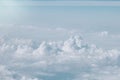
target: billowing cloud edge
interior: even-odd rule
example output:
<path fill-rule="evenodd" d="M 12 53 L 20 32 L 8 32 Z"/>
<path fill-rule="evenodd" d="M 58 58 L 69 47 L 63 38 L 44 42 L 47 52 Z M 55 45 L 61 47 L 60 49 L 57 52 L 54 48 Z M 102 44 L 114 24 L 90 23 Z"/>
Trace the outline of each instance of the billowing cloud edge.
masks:
<path fill-rule="evenodd" d="M 40 80 L 55 79 L 56 77 L 60 77 L 65 80 L 69 79 L 72 80 L 80 80 L 78 79 L 87 80 L 85 79 L 92 80 L 94 79 L 99 80 L 107 80 L 105 79 L 114 80 L 119 80 L 120 75 L 117 74 L 119 74 L 120 66 L 119 61 L 120 57 L 120 51 L 118 50 L 113 49 L 109 50 L 105 50 L 101 48 L 99 48 L 94 45 L 90 45 L 85 42 L 82 37 L 78 35 L 73 35 L 75 36 L 71 36 L 68 40 L 62 41 L 44 41 L 40 43 L 36 43 L 31 40 L 19 39 L 12 39 L 10 40 L 2 38 L 0 40 L 0 75 L 1 73 L 0 79 L 3 80 L 13 80 Z M 62 76 L 65 75 L 67 76 Z"/>

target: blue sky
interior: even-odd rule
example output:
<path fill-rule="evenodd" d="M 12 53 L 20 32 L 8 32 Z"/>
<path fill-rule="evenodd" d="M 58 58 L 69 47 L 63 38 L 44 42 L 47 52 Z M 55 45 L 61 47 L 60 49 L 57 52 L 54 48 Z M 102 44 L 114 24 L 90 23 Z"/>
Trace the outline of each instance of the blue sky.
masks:
<path fill-rule="evenodd" d="M 3 3 L 1 3 L 0 10 L 0 15 L 1 33 L 5 35 L 13 37 L 26 38 L 31 38 L 38 39 L 49 40 L 49 38 L 53 39 L 63 39 L 67 36 L 72 32 L 77 32 L 82 34 L 84 36 L 83 37 L 87 38 L 88 42 L 94 43 L 100 45 L 105 46 L 104 43 L 106 43 L 107 47 L 114 44 L 115 45 L 116 43 L 116 47 L 118 47 L 119 43 L 115 41 L 118 40 L 119 40 L 119 36 L 120 32 L 119 33 L 120 26 L 119 20 L 120 22 L 120 8 L 119 1 L 105 1 L 105 4 L 104 1 L 90 1 L 88 4 L 88 1 L 83 1 L 82 5 L 81 2 L 74 1 L 69 3 L 69 1 L 63 2 L 65 1 L 59 2 L 58 1 L 57 5 L 53 5 L 55 4 L 55 1 L 50 2 L 46 3 L 48 1 L 43 1 L 44 3 L 44 5 L 41 4 L 41 1 L 37 0 L 38 1 L 28 1 L 30 0 L 21 1 L 21 3 L 18 1 L 14 0 L 8 1 L 7 0 L 2 2 L 4 2 L 5 5 L 4 6 L 2 5 Z M 99 39 L 97 36 L 94 36 L 98 33 L 103 32 L 105 31 L 109 32 L 109 34 L 113 36 L 113 35 L 117 36 L 115 40 L 110 37 L 108 37 L 112 40 L 107 41 L 108 40 L 105 36 L 107 43 L 102 40 L 96 40 Z M 23 26 L 33 26 L 31 27 L 35 29 L 31 31 L 30 32 L 29 27 L 20 27 Z M 60 31 L 56 31 L 56 29 L 64 30 L 63 31 L 62 35 Z M 46 35 L 44 36 L 40 35 L 42 34 Z M 25 5 L 18 5 L 20 4 L 24 4 Z M 40 36 L 37 35 L 39 32 Z M 65 4 L 71 4 L 69 5 L 65 6 L 67 5 Z M 53 34 L 57 33 L 56 34 L 56 35 Z M 13 34 L 16 33 L 18 34 Z"/>
<path fill-rule="evenodd" d="M 70 7 L 66 7 L 62 6 L 58 7 L 58 6 L 56 7 L 52 6 L 54 7 L 49 6 L 43 7 L 39 7 L 33 6 L 35 7 L 28 6 L 30 7 L 10 7 L 8 8 L 4 7 L 0 7 L 1 9 L 1 20 L 0 18 L 1 23 L 15 24 L 19 24 L 38 25 L 48 25 L 49 27 L 53 27 L 57 26 L 62 27 L 72 27 L 74 26 L 72 25 L 77 25 L 73 27 L 81 27 L 83 26 L 85 28 L 84 26 L 86 26 L 86 29 L 90 27 L 103 26 L 109 26 L 109 30 L 112 26 L 116 27 L 119 27 L 120 25 L 119 23 L 120 17 L 119 15 L 120 13 L 119 9 L 120 7 L 97 7 L 99 6 L 95 7 L 88 6 L 84 7 L 78 6 L 77 8 L 76 6 Z M 10 10 L 5 10 L 5 9 L 9 9 Z"/>

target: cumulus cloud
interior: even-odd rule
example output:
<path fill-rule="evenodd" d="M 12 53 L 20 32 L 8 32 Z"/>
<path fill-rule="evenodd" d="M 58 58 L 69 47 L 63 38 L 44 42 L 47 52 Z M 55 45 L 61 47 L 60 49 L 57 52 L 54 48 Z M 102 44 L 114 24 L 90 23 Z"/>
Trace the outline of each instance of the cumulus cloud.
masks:
<path fill-rule="evenodd" d="M 39 80 L 36 78 L 31 78 L 24 76 L 19 75 L 19 74 L 12 71 L 9 71 L 8 68 L 7 70 L 5 66 L 1 65 L 0 66 L 0 80 Z"/>
<path fill-rule="evenodd" d="M 111 50 L 105 50 L 101 48 L 99 48 L 94 45 L 90 45 L 85 42 L 81 36 L 77 35 L 73 36 L 72 35 L 69 39 L 62 41 L 45 41 L 37 43 L 36 43 L 31 40 L 17 39 L 12 39 L 10 40 L 1 38 L 0 41 L 0 80 L 47 80 L 94 80 L 119 80 L 120 76 L 120 66 L 119 62 L 120 56 L 120 51 L 118 50 L 113 49 Z"/>

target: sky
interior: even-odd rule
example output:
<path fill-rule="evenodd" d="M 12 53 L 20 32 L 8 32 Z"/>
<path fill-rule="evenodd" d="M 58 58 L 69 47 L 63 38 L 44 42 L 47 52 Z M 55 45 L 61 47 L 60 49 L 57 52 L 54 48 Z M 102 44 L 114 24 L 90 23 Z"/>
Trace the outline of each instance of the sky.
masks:
<path fill-rule="evenodd" d="M 110 46 L 115 45 L 114 47 L 119 48 L 119 44 L 118 42 L 120 39 L 119 34 L 120 34 L 119 30 L 120 22 L 119 24 L 120 19 L 120 15 L 119 17 L 120 11 L 120 3 L 118 0 L 114 1 L 95 0 L 81 1 L 62 1 L 42 1 L 41 3 L 41 0 L 25 0 L 21 1 L 13 0 L 8 1 L 6 0 L 1 0 L 0 13 L 0 22 L 1 26 L 0 28 L 1 36 L 3 35 L 5 36 L 17 38 L 32 38 L 36 39 L 49 40 L 50 37 L 53 40 L 65 39 L 67 37 L 72 33 L 76 33 L 77 32 L 83 35 L 83 36 L 88 42 L 97 44 L 98 46 L 108 48 L 108 47 L 111 48 Z M 107 31 L 109 35 L 107 38 L 105 36 L 105 42 L 104 39 L 100 40 L 95 40 L 101 38 L 97 36 L 97 32 L 99 34 L 105 31 Z M 34 28 L 34 30 L 28 30 L 32 28 Z M 42 36 L 43 33 L 46 36 Z M 64 31 L 62 32 L 62 34 L 60 30 Z M 36 34 L 40 33 L 39 34 L 39 35 Z M 107 40 L 110 39 L 109 41 Z"/>
<path fill-rule="evenodd" d="M 0 80 L 58 80 L 114 80 L 119 80 L 120 76 L 119 74 L 120 66 L 119 62 L 120 50 L 120 42 L 119 44 L 120 38 L 120 1 L 118 0 L 74 0 L 20 0 L 22 1 L 16 0 L 0 0 Z"/>

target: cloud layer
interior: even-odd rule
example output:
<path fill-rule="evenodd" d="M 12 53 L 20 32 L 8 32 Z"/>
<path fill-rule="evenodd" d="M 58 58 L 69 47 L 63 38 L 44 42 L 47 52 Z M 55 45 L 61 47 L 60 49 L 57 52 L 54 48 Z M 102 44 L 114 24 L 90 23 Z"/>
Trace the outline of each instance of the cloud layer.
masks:
<path fill-rule="evenodd" d="M 38 43 L 31 40 L 19 39 L 15 39 L 7 40 L 9 39 L 0 38 L 0 80 L 47 80 L 119 80 L 120 76 L 120 66 L 119 61 L 120 57 L 120 51 L 118 50 L 113 49 L 111 50 L 105 50 L 101 48 L 98 48 L 94 45 L 90 45 L 85 42 L 79 35 L 74 35 L 76 36 L 71 36 L 68 40 L 62 41 L 46 41 L 40 42 Z"/>

